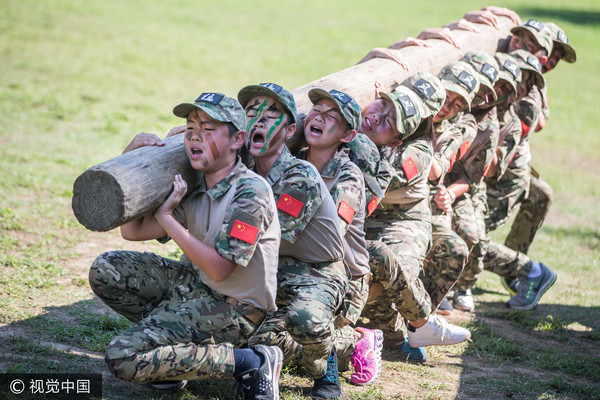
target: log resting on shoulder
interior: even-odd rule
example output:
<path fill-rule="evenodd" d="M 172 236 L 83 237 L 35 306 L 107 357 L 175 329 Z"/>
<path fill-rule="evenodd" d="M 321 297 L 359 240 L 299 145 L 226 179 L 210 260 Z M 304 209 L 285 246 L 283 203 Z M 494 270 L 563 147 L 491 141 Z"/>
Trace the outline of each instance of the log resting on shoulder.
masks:
<path fill-rule="evenodd" d="M 198 186 L 199 174 L 190 167 L 183 145 L 182 134 L 165 140 L 166 144 L 162 147 L 150 146 L 140 148 L 87 169 L 74 181 L 72 205 L 75 216 L 82 225 L 93 231 L 108 231 L 151 212 L 163 203 L 172 189 L 172 182 L 176 174 L 181 174 L 188 184 L 188 194 Z M 492 54 L 505 47 L 505 41 L 514 25 L 509 18 L 498 16 L 499 29 L 477 23 L 481 33 L 475 33 L 464 30 L 452 30 L 453 35 L 463 44 L 460 50 L 440 39 L 430 39 L 432 47 L 409 46 L 399 50 L 410 66 L 410 71 L 406 71 L 393 61 L 381 58 L 375 58 L 321 78 L 291 91 L 295 99 L 299 115 L 297 140 L 287 143 L 293 148 L 302 137 L 303 118 L 312 106 L 307 93 L 312 88 L 335 89 L 348 93 L 363 107 L 374 100 L 375 92 L 374 81 L 380 81 L 385 91 L 390 91 L 410 75 L 420 71 L 425 71 L 436 74 L 448 63 L 458 60 L 468 51 L 483 51 Z"/>

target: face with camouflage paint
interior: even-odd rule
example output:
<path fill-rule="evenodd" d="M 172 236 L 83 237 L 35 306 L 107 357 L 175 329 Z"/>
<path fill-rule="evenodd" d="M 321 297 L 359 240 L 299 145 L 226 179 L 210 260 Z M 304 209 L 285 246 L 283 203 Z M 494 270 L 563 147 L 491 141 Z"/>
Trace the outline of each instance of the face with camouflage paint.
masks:
<path fill-rule="evenodd" d="M 532 33 L 526 30 L 520 30 L 512 36 L 509 42 L 508 47 L 508 51 L 509 53 L 516 50 L 522 49 L 527 51 L 536 57 L 543 64 L 547 61 L 548 57 L 547 58 L 546 52 L 542 47 L 537 41 Z"/>
<path fill-rule="evenodd" d="M 558 63 L 564 55 L 564 51 L 560 46 L 554 45 L 553 48 L 552 52 L 546 63 L 542 64 L 542 73 L 545 73 L 555 68 Z"/>
<path fill-rule="evenodd" d="M 188 114 L 187 119 L 186 129 L 184 137 L 184 146 L 191 165 L 194 169 L 205 172 L 207 174 L 221 170 L 235 160 L 237 149 L 242 146 L 245 139 L 245 132 L 240 131 L 231 136 L 228 123 L 218 121 L 212 118 L 205 112 L 199 109 L 194 109 Z"/>
<path fill-rule="evenodd" d="M 246 115 L 246 129 L 248 133 L 248 138 L 247 145 L 251 154 L 255 157 L 264 157 L 273 152 L 278 152 L 282 147 L 285 141 L 288 130 L 293 124 L 288 126 L 287 122 L 287 118 L 284 107 L 277 101 L 271 97 L 263 96 L 255 96 L 249 100 L 245 107 Z"/>
<path fill-rule="evenodd" d="M 493 104 L 494 100 L 493 94 L 490 88 L 482 84 L 479 90 L 475 96 L 472 102 L 472 109 L 485 108 Z"/>
<path fill-rule="evenodd" d="M 512 102 L 514 95 L 514 90 L 511 84 L 507 81 L 503 79 L 498 79 L 494 85 L 495 92 L 497 93 L 497 101 L 492 104 L 497 105 L 502 104 L 507 101 Z"/>
<path fill-rule="evenodd" d="M 387 145 L 392 146 L 399 144 L 399 140 L 400 134 L 396 127 L 396 111 L 394 106 L 390 100 L 379 98 L 374 101 L 362 110 L 362 117 L 361 132 L 368 136 L 377 146 L 383 146 Z"/>
<path fill-rule="evenodd" d="M 434 123 L 456 116 L 459 112 L 467 107 L 467 103 L 465 99 L 459 94 L 450 90 L 446 90 L 446 98 L 444 103 L 442 107 L 438 113 L 433 118 Z"/>
<path fill-rule="evenodd" d="M 335 102 L 329 99 L 320 99 L 312 108 L 306 117 L 304 127 L 304 133 L 307 143 L 313 148 L 329 148 L 339 145 L 342 139 L 346 137 L 351 130 L 349 125 Z"/>

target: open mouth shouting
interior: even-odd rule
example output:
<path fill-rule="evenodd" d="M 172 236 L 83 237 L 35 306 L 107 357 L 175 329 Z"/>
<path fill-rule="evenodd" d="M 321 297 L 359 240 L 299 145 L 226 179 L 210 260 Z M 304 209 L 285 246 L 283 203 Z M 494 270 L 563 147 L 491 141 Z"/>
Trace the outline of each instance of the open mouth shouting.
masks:
<path fill-rule="evenodd" d="M 191 160 L 198 160 L 202 157 L 203 153 L 203 151 L 201 148 L 194 146 L 190 148 L 190 156 Z"/>
<path fill-rule="evenodd" d="M 308 131 L 311 135 L 316 136 L 320 136 L 323 134 L 323 130 L 317 126 L 311 123 L 309 127 L 308 126 Z"/>

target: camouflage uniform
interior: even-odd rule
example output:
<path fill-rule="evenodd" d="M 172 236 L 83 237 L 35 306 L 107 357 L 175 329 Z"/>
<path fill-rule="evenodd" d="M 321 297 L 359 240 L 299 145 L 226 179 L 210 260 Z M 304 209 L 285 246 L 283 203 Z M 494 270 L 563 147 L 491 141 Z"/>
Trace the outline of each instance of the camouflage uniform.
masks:
<path fill-rule="evenodd" d="M 116 251 L 102 254 L 92 264 L 89 276 L 91 288 L 107 305 L 136 324 L 112 340 L 106 349 L 106 361 L 111 371 L 120 379 L 135 381 L 173 380 L 232 377 L 234 370 L 233 348 L 245 346 L 268 312 L 275 311 L 277 252 L 279 245 L 279 228 L 274 200 L 270 188 L 262 178 L 250 171 L 239 161 L 227 177 L 208 190 L 202 178 L 198 189 L 185 198 L 174 211 L 173 216 L 198 239 L 213 246 L 221 257 L 233 261 L 238 265 L 230 277 L 222 282 L 215 282 L 184 255 L 180 261 L 171 260 L 151 253 Z M 256 297 L 248 292 L 249 282 L 254 283 L 259 275 L 266 283 L 257 286 L 263 295 Z M 253 228 L 256 235 L 253 239 L 245 235 L 238 235 L 238 231 Z M 212 209 L 211 213 L 201 213 L 202 209 Z"/>
<path fill-rule="evenodd" d="M 271 186 L 276 199 L 281 230 L 281 242 L 278 273 L 277 311 L 269 315 L 257 333 L 250 341 L 250 345 L 259 344 L 277 345 L 284 351 L 284 363 L 299 362 L 313 379 L 325 375 L 327 360 L 332 351 L 335 313 L 342 305 L 347 286 L 347 272 L 343 261 L 344 247 L 335 206 L 323 181 L 314 167 L 305 161 L 294 158 L 284 146 L 282 152 L 265 177 Z"/>
<path fill-rule="evenodd" d="M 475 118 L 470 114 L 461 113 L 450 120 L 444 120 L 434 125 L 434 136 L 433 140 L 434 152 L 434 158 L 444 172 L 435 182 L 429 181 L 430 193 L 430 203 L 432 211 L 432 249 L 427 255 L 421 277 L 426 288 L 431 297 L 432 308 L 436 309 L 445 296 L 450 290 L 463 271 L 469 252 L 467 246 L 462 238 L 452 230 L 452 215 L 444 213 L 437 205 L 434 200 L 435 193 L 442 187 L 447 171 L 451 170 L 456 160 L 463 157 L 476 134 L 476 125 Z"/>
<path fill-rule="evenodd" d="M 496 106 L 489 109 L 478 111 L 473 114 L 477 122 L 477 135 L 465 155 L 459 158 L 447 177 L 447 181 L 456 181 L 463 178 L 469 185 L 469 190 L 461 196 L 457 198 L 453 205 L 452 225 L 455 232 L 463 238 L 469 249 L 469 256 L 464 270 L 455 285 L 455 289 L 463 292 L 473 287 L 479 275 L 483 269 L 483 258 L 489 239 L 486 234 L 484 219 L 487 211 L 486 186 L 483 181 L 484 173 L 491 163 L 497 147 L 499 128 Z"/>

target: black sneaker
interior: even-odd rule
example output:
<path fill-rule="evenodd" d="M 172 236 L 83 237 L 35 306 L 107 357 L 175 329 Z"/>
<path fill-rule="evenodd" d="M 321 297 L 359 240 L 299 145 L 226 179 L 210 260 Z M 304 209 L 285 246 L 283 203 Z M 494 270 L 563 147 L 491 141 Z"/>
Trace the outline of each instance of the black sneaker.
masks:
<path fill-rule="evenodd" d="M 279 400 L 279 380 L 283 362 L 283 352 L 279 347 L 262 345 L 257 345 L 253 348 L 265 358 L 260 368 L 251 370 L 234 377 L 238 381 L 239 385 L 238 389 L 242 390 L 245 400 Z"/>
<path fill-rule="evenodd" d="M 321 378 L 314 380 L 314 385 L 310 394 L 312 399 L 337 399 L 341 397 L 341 383 L 339 377 L 336 352 L 332 350 L 327 362 L 327 369 L 325 375 Z"/>
<path fill-rule="evenodd" d="M 519 284 L 516 295 L 511 298 L 507 303 L 509 308 L 519 310 L 529 310 L 535 307 L 544 293 L 556 282 L 557 275 L 546 266 L 540 262 L 540 266 L 542 271 L 540 277 L 523 279 Z"/>
<path fill-rule="evenodd" d="M 186 386 L 187 382 L 187 380 L 174 381 L 163 380 L 165 381 L 155 381 L 150 383 L 153 388 L 160 390 L 179 390 Z"/>

